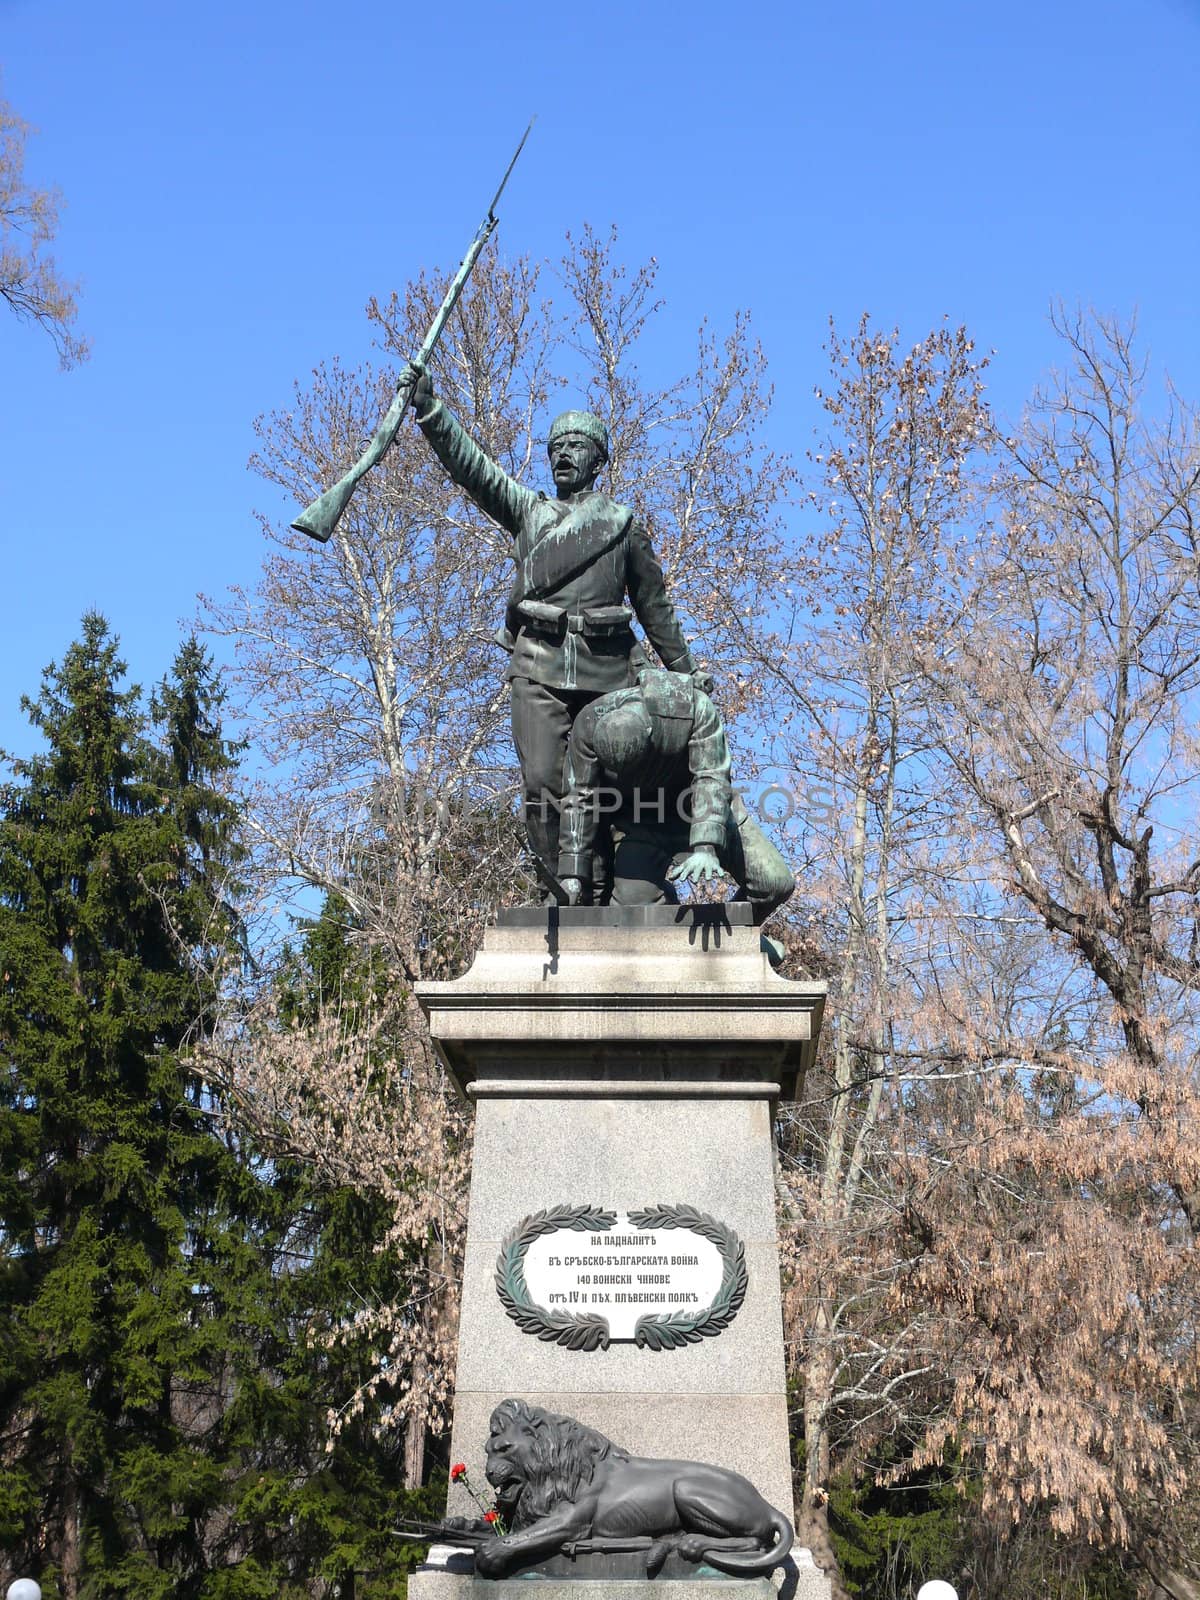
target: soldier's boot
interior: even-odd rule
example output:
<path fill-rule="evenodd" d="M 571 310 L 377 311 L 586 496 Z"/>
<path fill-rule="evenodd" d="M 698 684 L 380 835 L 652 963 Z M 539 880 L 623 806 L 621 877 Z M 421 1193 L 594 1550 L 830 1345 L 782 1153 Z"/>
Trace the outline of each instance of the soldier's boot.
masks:
<path fill-rule="evenodd" d="M 539 872 L 541 887 L 536 903 L 557 904 L 557 897 L 547 881 L 545 874 L 557 877 L 559 842 L 559 814 L 549 802 L 543 799 L 526 796 L 524 810 L 527 838 L 530 850 L 546 873 Z"/>

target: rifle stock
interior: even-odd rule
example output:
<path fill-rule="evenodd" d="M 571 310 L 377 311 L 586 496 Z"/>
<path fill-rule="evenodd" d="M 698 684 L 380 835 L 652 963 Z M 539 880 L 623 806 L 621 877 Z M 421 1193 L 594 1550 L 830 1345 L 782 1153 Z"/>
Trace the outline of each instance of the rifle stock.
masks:
<path fill-rule="evenodd" d="M 363 453 L 349 470 L 333 485 L 310 503 L 291 524 L 293 528 L 323 543 L 331 538 L 358 484 L 368 471 L 380 460 L 395 438 L 411 398 L 412 384 L 407 375 L 400 383 L 390 406 Z M 448 316 L 466 280 L 460 267 L 461 284 L 456 277 L 458 291 L 443 308 Z M 439 334 L 445 319 L 441 317 L 441 325 L 435 324 Z M 427 358 L 424 345 L 421 354 Z M 425 364 L 419 355 L 418 364 Z"/>
<path fill-rule="evenodd" d="M 323 544 L 331 538 L 358 484 L 368 471 L 377 464 L 394 440 L 410 403 L 413 383 L 407 372 L 400 382 L 392 401 L 367 446 L 353 466 L 332 486 L 311 502 L 290 525 Z M 531 119 L 483 220 L 471 242 L 413 363 L 419 369 L 425 367 L 462 292 L 478 257 L 497 225 L 495 209 L 535 120 Z"/>

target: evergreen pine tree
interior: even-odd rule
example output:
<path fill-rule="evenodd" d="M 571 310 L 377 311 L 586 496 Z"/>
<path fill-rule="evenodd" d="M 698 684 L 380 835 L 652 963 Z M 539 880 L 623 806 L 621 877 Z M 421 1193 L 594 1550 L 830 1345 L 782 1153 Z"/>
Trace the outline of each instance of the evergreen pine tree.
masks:
<path fill-rule="evenodd" d="M 93 613 L 60 665 L 47 668 L 37 701 L 22 701 L 46 752 L 14 763 L 0 810 L 0 1031 L 6 1066 L 0 1099 L 0 1538 L 24 1570 L 38 1572 L 49 1596 L 77 1597 L 129 1591 L 148 1596 L 182 1593 L 170 1576 L 189 1531 L 188 1503 L 209 1493 L 210 1461 L 188 1447 L 176 1413 L 177 1385 L 206 1361 L 204 1321 L 195 1313 L 196 1277 L 189 1241 L 189 1213 L 213 1175 L 213 1150 L 201 1109 L 188 1094 L 178 1052 L 202 1006 L 184 947 L 217 936 L 223 912 L 212 892 L 229 813 L 210 785 L 232 758 L 208 716 L 212 703 L 203 658 L 186 650 L 161 710 L 169 735 L 165 754 L 152 747 L 106 622 Z"/>
<path fill-rule="evenodd" d="M 0 1034 L 6 1067 L 0 1086 L 0 1541 L 10 1573 L 38 1576 L 47 1600 L 125 1595 L 170 1600 L 274 1600 L 329 1591 L 398 1597 L 417 1551 L 389 1535 L 397 1515 L 440 1509 L 438 1490 L 404 1494 L 395 1439 L 364 1413 L 327 1449 L 326 1408 L 368 1376 L 367 1353 L 305 1337 L 345 1325 L 364 1294 L 385 1294 L 394 1264 L 375 1252 L 383 1221 L 372 1199 L 348 1189 L 323 1192 L 303 1164 L 267 1157 L 233 1127 L 208 1086 L 185 1070 L 186 1047 L 208 1024 L 222 958 L 238 939 L 235 818 L 222 786 L 237 754 L 220 729 L 221 692 L 206 652 L 188 640 L 143 717 L 104 619 L 91 614 L 60 665 L 47 668 L 38 699 L 22 701 L 46 751 L 11 763 L 13 779 L 0 794 Z M 310 932 L 292 967 L 297 1009 L 335 982 L 360 999 L 363 990 L 334 908 Z"/>

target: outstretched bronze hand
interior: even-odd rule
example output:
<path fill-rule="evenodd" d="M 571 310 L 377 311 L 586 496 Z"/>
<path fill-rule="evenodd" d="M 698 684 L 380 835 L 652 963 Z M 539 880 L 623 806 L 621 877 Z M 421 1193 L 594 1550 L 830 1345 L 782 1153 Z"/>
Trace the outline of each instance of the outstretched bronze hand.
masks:
<path fill-rule="evenodd" d="M 701 847 L 694 850 L 681 862 L 671 868 L 668 873 L 669 879 L 676 882 L 684 882 L 701 883 L 724 875 L 724 871 L 715 852 L 710 847 Z"/>

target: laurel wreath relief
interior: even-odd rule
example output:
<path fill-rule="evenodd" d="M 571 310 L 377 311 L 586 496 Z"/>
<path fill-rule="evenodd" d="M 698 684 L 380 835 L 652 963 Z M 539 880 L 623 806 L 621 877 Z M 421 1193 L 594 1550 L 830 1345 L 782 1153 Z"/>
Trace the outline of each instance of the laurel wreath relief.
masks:
<path fill-rule="evenodd" d="M 602 1232 L 613 1228 L 617 1213 L 587 1206 L 561 1206 L 540 1211 L 523 1219 L 504 1239 L 495 1272 L 496 1291 L 506 1312 L 522 1330 L 543 1340 L 578 1350 L 607 1349 L 612 1340 L 608 1319 L 595 1312 L 552 1311 L 536 1305 L 530 1298 L 524 1272 L 525 1253 L 537 1238 L 556 1231 Z M 631 1226 L 651 1231 L 685 1227 L 715 1244 L 723 1265 L 722 1281 L 710 1306 L 694 1313 L 647 1313 L 637 1320 L 632 1341 L 637 1347 L 657 1351 L 675 1348 L 721 1333 L 733 1321 L 745 1298 L 748 1281 L 743 1244 L 729 1227 L 691 1206 L 659 1204 L 628 1213 Z"/>

